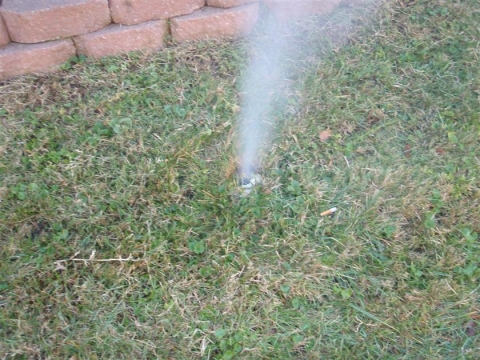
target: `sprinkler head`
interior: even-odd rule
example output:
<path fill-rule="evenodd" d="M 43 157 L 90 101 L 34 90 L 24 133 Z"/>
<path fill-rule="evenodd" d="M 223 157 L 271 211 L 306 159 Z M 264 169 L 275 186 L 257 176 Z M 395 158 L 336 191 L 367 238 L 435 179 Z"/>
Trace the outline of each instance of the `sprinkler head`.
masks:
<path fill-rule="evenodd" d="M 243 177 L 239 179 L 239 187 L 243 196 L 248 195 L 253 190 L 254 186 L 257 186 L 261 184 L 263 180 L 260 174 L 256 174 L 254 173 L 247 177 Z"/>

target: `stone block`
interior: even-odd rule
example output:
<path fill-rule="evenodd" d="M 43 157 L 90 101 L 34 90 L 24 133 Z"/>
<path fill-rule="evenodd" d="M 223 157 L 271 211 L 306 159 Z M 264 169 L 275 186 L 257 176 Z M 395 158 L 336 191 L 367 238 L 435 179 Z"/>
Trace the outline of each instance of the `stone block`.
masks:
<path fill-rule="evenodd" d="M 205 0 L 110 0 L 110 5 L 112 18 L 115 23 L 130 25 L 152 20 L 165 19 L 181 15 L 189 14 L 205 5 Z"/>
<path fill-rule="evenodd" d="M 0 16 L 0 47 L 5 45 L 9 43 L 10 41 L 8 33 L 5 25 L 2 18 L 1 13 Z"/>
<path fill-rule="evenodd" d="M 214 7 L 227 8 L 234 7 L 254 2 L 258 2 L 260 0 L 207 0 L 207 5 L 210 6 Z"/>
<path fill-rule="evenodd" d="M 72 41 L 68 39 L 54 41 L 35 44 L 26 44 L 10 43 L 0 49 L 0 80 L 4 80 L 10 78 L 31 73 L 44 72 L 57 67 L 76 55 L 76 51 Z"/>
<path fill-rule="evenodd" d="M 139 50 L 156 50 L 160 48 L 164 45 L 164 41 L 167 30 L 167 24 L 166 20 L 160 20 L 156 21 L 151 21 L 129 26 L 123 25 L 113 24 L 99 31 L 79 36 L 73 38 L 78 54 L 98 58 L 105 56 L 114 55 Z"/>
<path fill-rule="evenodd" d="M 83 34 L 101 29 L 111 22 L 108 0 L 3 0 L 0 12 L 3 17 L 9 33 L 11 40 L 20 43 L 35 43 L 53 40 Z"/>
<path fill-rule="evenodd" d="M 236 36 L 244 34 L 250 31 L 257 20 L 259 7 L 257 3 L 256 3 L 225 9 L 210 7 L 205 7 L 191 14 L 170 19 L 171 33 L 174 41 L 179 42 L 204 39 Z"/>

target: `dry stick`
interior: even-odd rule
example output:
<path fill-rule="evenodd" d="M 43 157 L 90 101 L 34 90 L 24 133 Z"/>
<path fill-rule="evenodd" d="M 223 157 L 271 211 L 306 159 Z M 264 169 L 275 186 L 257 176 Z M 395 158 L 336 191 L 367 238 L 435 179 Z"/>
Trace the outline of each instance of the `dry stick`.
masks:
<path fill-rule="evenodd" d="M 114 261 L 125 262 L 129 261 L 133 262 L 144 261 L 146 260 L 144 259 L 133 258 L 131 254 L 126 258 L 118 257 L 120 258 L 100 259 L 95 259 L 95 255 L 96 251 L 94 250 L 88 259 L 82 258 L 76 258 L 76 257 L 79 253 L 80 252 L 75 253 L 72 257 L 68 259 L 54 261 L 58 268 L 59 267 L 63 267 L 63 265 L 61 264 L 71 261 L 75 262 L 76 261 L 83 262 L 85 265 L 89 262 L 116 262 Z"/>

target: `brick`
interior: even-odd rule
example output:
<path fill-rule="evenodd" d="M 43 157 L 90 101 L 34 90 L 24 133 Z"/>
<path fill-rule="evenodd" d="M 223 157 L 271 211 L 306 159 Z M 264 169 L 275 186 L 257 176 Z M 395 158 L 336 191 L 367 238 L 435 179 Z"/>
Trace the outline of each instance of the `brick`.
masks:
<path fill-rule="evenodd" d="M 342 0 L 298 0 L 294 1 L 290 0 L 264 0 L 265 4 L 279 20 L 286 22 L 292 20 L 298 19 L 305 16 L 316 14 L 328 13 L 332 11 L 340 4 Z"/>
<path fill-rule="evenodd" d="M 258 2 L 260 0 L 207 0 L 207 5 L 210 6 L 214 7 L 227 8 L 234 7 L 254 2 Z"/>
<path fill-rule="evenodd" d="M 0 13 L 2 14 L 12 41 L 23 43 L 34 43 L 53 40 L 87 33 L 101 29 L 111 22 L 108 0 L 3 0 L 3 4 L 0 8 Z"/>
<path fill-rule="evenodd" d="M 0 48 L 0 80 L 4 80 L 13 77 L 30 73 L 44 72 L 52 69 L 62 64 L 72 57 L 76 55 L 75 47 L 70 39 L 64 39 L 55 41 L 28 45 L 24 44 L 12 43 Z"/>
<path fill-rule="evenodd" d="M 205 0 L 110 0 L 110 6 L 112 18 L 115 23 L 130 25 L 152 20 L 166 19 L 177 16 L 188 14 L 204 6 L 205 4 Z"/>
<path fill-rule="evenodd" d="M 164 45 L 164 40 L 167 33 L 167 24 L 166 20 L 157 20 L 129 26 L 114 24 L 96 32 L 78 36 L 73 38 L 78 54 L 97 58 L 139 50 L 156 50 L 160 48 Z"/>
<path fill-rule="evenodd" d="M 227 9 L 223 9 L 211 7 L 205 7 L 191 14 L 171 19 L 171 33 L 173 38 L 176 42 L 180 42 L 210 38 L 216 38 L 228 36 L 237 36 L 249 32 L 255 23 L 258 17 L 258 4 L 255 3 Z"/>
<path fill-rule="evenodd" d="M 9 43 L 10 41 L 8 33 L 0 13 L 0 47 L 5 45 Z M 1 0 L 0 2 L 1 4 Z"/>

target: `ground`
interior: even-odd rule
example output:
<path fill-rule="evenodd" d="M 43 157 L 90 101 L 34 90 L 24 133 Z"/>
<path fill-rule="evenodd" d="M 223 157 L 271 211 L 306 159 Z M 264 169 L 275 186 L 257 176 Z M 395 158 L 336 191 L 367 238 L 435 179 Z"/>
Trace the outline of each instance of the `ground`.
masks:
<path fill-rule="evenodd" d="M 399 358 L 410 359 L 475 359 L 479 351 L 480 162 L 479 157 L 480 35 L 478 1 L 385 1 L 373 14 L 342 7 L 336 14 L 299 25 L 298 45 L 302 60 L 292 63 L 288 85 L 279 96 L 272 119 L 277 123 L 261 167 L 265 183 L 245 198 L 236 196 L 235 168 L 238 118 L 241 96 L 238 84 L 251 56 L 246 40 L 214 41 L 174 46 L 155 54 L 134 54 L 95 61 L 77 57 L 54 74 L 24 77 L 0 84 L 0 182 L 0 353 L 7 358 L 38 358 L 289 359 Z M 319 216 L 333 205 L 339 209 L 333 216 Z"/>

